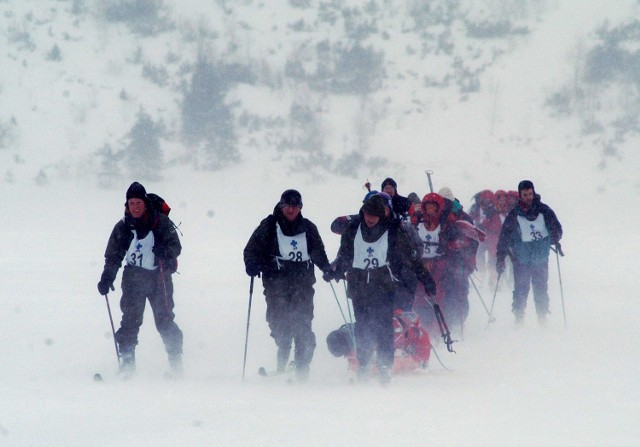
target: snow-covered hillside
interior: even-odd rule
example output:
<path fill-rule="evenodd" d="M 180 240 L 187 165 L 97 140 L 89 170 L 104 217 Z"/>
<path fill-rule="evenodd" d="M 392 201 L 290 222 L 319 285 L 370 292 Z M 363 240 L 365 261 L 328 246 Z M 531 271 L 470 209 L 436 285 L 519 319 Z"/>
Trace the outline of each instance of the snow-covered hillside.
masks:
<path fill-rule="evenodd" d="M 594 182 L 598 191 L 614 179 L 637 184 L 638 160 L 632 148 L 637 144 L 638 75 L 636 69 L 638 3 L 631 0 L 611 2 L 491 0 L 480 2 L 405 2 L 399 7 L 387 1 L 357 2 L 301 1 L 277 2 L 176 2 L 171 0 L 67 1 L 1 1 L 0 40 L 4 49 L 0 80 L 0 152 L 4 181 L 52 181 L 73 178 L 109 187 L 131 176 L 153 179 L 180 165 L 211 172 L 263 155 L 268 161 L 283 160 L 287 172 L 304 169 L 318 179 L 330 171 L 353 178 L 381 175 L 391 168 L 401 180 L 410 181 L 416 166 L 434 168 L 445 174 L 463 171 L 466 179 L 494 178 L 505 158 L 527 158 L 535 169 L 561 167 L 577 160 L 606 172 Z M 145 169 L 135 161 L 142 157 L 157 159 L 158 165 Z M 554 147 L 553 157 L 535 156 Z"/>

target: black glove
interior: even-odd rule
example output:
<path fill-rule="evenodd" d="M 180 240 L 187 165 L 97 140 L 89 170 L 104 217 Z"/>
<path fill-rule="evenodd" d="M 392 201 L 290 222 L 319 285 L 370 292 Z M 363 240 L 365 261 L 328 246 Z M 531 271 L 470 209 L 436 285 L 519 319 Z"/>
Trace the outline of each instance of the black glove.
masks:
<path fill-rule="evenodd" d="M 169 247 L 161 245 L 154 245 L 153 249 L 152 250 L 155 256 L 159 258 L 164 260 L 173 258 L 171 249 Z"/>
<path fill-rule="evenodd" d="M 261 269 L 259 264 L 251 262 L 246 264 L 246 271 L 247 275 L 253 277 L 258 276 L 259 278 Z"/>
<path fill-rule="evenodd" d="M 497 259 L 496 264 L 496 271 L 499 275 L 503 273 L 505 270 L 505 260 L 503 259 Z"/>
<path fill-rule="evenodd" d="M 430 275 L 428 275 L 424 278 L 423 283 L 426 295 L 434 296 L 436 293 L 436 284 L 435 282 Z"/>
<path fill-rule="evenodd" d="M 113 292 L 115 289 L 113 285 L 113 281 L 111 281 L 106 278 L 102 278 L 98 284 L 97 285 L 98 290 L 101 296 L 102 295 L 103 296 L 108 294 L 110 288 Z"/>
<path fill-rule="evenodd" d="M 336 279 L 335 273 L 333 270 L 329 269 L 328 269 L 323 272 L 323 278 L 326 282 L 330 282 L 331 280 Z"/>

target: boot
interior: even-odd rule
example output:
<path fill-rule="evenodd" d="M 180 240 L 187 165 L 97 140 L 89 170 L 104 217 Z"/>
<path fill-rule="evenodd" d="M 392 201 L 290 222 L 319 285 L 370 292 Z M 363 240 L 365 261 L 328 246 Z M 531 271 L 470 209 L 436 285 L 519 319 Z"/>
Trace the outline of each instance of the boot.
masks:
<path fill-rule="evenodd" d="M 285 371 L 286 368 L 289 360 L 291 347 L 285 348 L 280 348 L 279 346 L 277 356 L 277 370 L 280 372 Z"/>
<path fill-rule="evenodd" d="M 135 370 L 135 351 L 131 350 L 129 351 L 125 351 L 120 353 L 120 359 L 119 376 L 124 379 L 128 379 L 134 374 Z"/>
<path fill-rule="evenodd" d="M 389 385 L 391 381 L 391 372 L 389 367 L 387 366 L 380 366 L 379 369 L 379 381 L 382 386 L 385 387 Z"/>
<path fill-rule="evenodd" d="M 296 367 L 295 371 L 298 382 L 302 383 L 307 382 L 309 377 L 310 372 L 310 368 L 307 364 L 307 366 Z"/>
<path fill-rule="evenodd" d="M 357 371 L 357 378 L 358 382 L 364 383 L 368 382 L 371 374 L 371 368 L 367 365 L 360 365 Z"/>
<path fill-rule="evenodd" d="M 178 378 L 182 377 L 183 373 L 183 369 L 182 354 L 181 353 L 177 354 L 170 354 L 168 358 L 169 358 L 169 362 L 172 373 L 174 377 Z"/>
<path fill-rule="evenodd" d="M 516 327 L 520 327 L 523 325 L 524 319 L 524 310 L 522 309 L 513 309 L 513 313 L 515 317 L 515 323 Z"/>

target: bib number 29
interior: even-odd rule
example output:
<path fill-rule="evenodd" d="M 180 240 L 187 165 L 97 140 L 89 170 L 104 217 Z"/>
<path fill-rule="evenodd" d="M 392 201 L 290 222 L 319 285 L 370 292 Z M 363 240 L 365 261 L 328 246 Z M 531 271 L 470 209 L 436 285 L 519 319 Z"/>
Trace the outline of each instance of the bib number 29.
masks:
<path fill-rule="evenodd" d="M 366 258 L 364 259 L 365 269 L 369 269 L 378 268 L 379 266 L 379 262 L 377 258 Z"/>

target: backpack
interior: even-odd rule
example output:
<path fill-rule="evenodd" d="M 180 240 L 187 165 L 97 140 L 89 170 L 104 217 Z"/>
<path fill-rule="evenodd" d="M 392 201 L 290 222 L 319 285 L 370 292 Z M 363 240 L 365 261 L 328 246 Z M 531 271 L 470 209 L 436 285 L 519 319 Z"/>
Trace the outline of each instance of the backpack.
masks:
<path fill-rule="evenodd" d="M 151 210 L 154 210 L 167 216 L 170 214 L 171 208 L 168 204 L 163 198 L 156 194 L 152 193 L 147 193 Z M 169 272 L 173 274 L 177 271 L 178 267 L 178 260 L 174 258 L 167 260 L 165 265 Z M 156 229 L 158 222 L 157 216 L 152 226 L 152 230 Z"/>
<path fill-rule="evenodd" d="M 158 195 L 153 193 L 148 193 L 147 195 L 151 208 L 156 210 L 167 216 L 169 216 L 171 209 L 170 207 L 164 199 Z"/>

